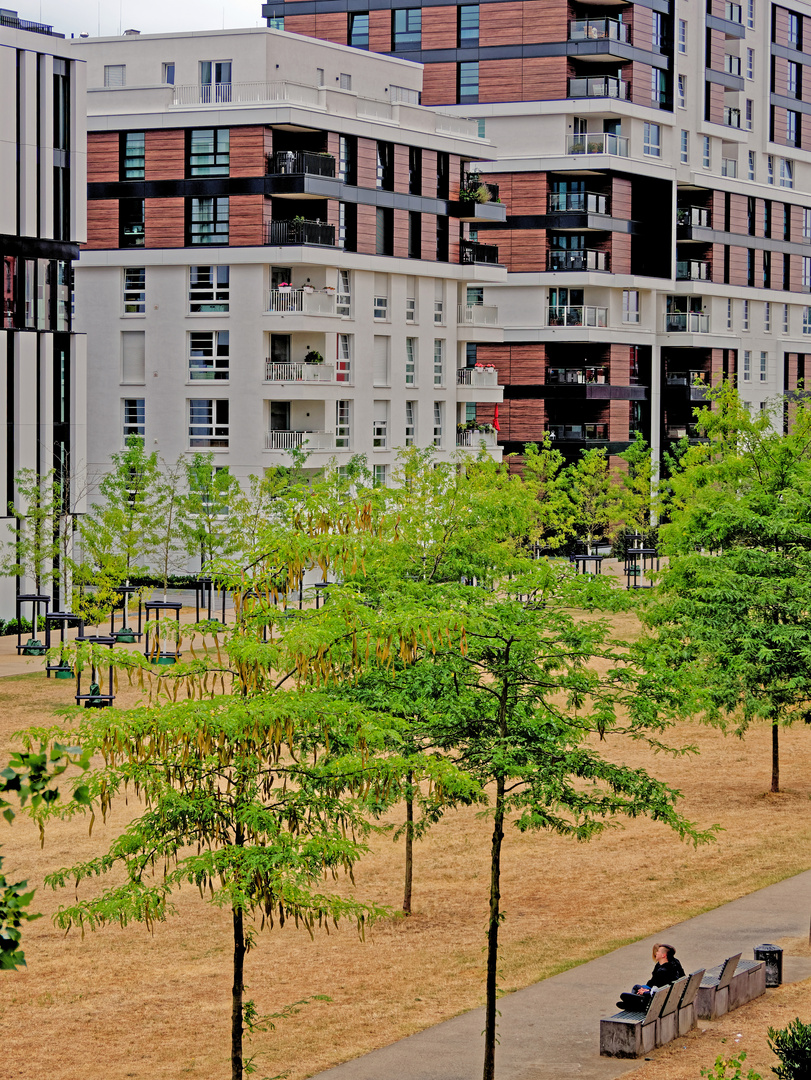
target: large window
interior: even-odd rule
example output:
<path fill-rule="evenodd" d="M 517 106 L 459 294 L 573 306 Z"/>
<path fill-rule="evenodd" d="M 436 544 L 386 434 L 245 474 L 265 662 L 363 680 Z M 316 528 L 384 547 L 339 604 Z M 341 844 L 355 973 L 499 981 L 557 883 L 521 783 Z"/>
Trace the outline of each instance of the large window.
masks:
<path fill-rule="evenodd" d="M 191 245 L 227 244 L 229 237 L 229 197 L 205 197 L 187 199 L 187 242 Z"/>
<path fill-rule="evenodd" d="M 123 399 L 123 442 L 125 446 L 131 437 L 144 438 L 145 432 L 145 399 L 140 398 L 136 399 Z"/>
<path fill-rule="evenodd" d="M 643 128 L 643 150 L 644 154 L 652 156 L 660 156 L 661 148 L 660 142 L 661 134 L 660 124 L 645 121 Z"/>
<path fill-rule="evenodd" d="M 625 323 L 639 323 L 639 294 L 638 290 L 623 290 L 622 299 L 622 321 Z"/>
<path fill-rule="evenodd" d="M 478 102 L 479 94 L 479 61 L 465 61 L 458 64 L 458 103 L 469 103 Z"/>
<path fill-rule="evenodd" d="M 128 247 L 143 247 L 145 242 L 144 205 L 144 199 L 123 198 L 119 202 L 119 246 L 123 248 Z"/>
<path fill-rule="evenodd" d="M 352 381 L 351 361 L 352 351 L 352 336 L 347 334 L 338 334 L 338 343 L 336 367 L 336 382 L 351 383 Z"/>
<path fill-rule="evenodd" d="M 228 381 L 229 377 L 230 352 L 229 345 L 229 331 L 194 331 L 189 333 L 189 381 L 212 380 Z"/>
<path fill-rule="evenodd" d="M 124 268 L 123 304 L 124 314 L 145 314 L 145 268 Z"/>
<path fill-rule="evenodd" d="M 230 432 L 230 414 L 229 401 L 225 399 L 191 399 L 189 403 L 189 447 L 195 449 L 228 448 Z"/>
<path fill-rule="evenodd" d="M 351 449 L 351 400 L 337 400 L 336 405 L 335 441 L 336 449 Z"/>
<path fill-rule="evenodd" d="M 399 51 L 413 49 L 419 49 L 421 45 L 421 8 L 410 8 L 408 9 L 397 9 L 392 12 L 392 51 Z"/>
<path fill-rule="evenodd" d="M 228 128 L 216 129 L 192 129 L 188 134 L 188 177 L 228 176 L 230 168 L 230 132 Z"/>
<path fill-rule="evenodd" d="M 357 13 L 349 15 L 349 39 L 348 44 L 357 48 L 368 49 L 369 45 L 369 17 L 368 13 Z"/>
<path fill-rule="evenodd" d="M 191 314 L 202 314 L 228 312 L 230 292 L 230 266 L 191 266 L 189 281 L 189 309 Z"/>
<path fill-rule="evenodd" d="M 135 180 L 144 179 L 145 173 L 145 132 L 123 132 L 120 137 L 120 180 Z"/>
<path fill-rule="evenodd" d="M 781 187 L 789 188 L 793 188 L 793 163 L 786 159 L 780 159 L 779 164 L 779 183 Z"/>
<path fill-rule="evenodd" d="M 232 64 L 230 60 L 221 60 L 219 61 L 201 61 L 199 66 L 200 76 L 201 104 L 220 103 L 227 103 L 231 101 Z"/>
<path fill-rule="evenodd" d="M 478 4 L 473 5 L 467 4 L 458 6 L 458 47 L 470 47 L 479 45 L 479 30 L 480 24 Z"/>
<path fill-rule="evenodd" d="M 799 146 L 799 134 L 800 130 L 799 115 L 796 111 L 790 110 L 786 110 L 786 140 L 789 145 Z"/>
<path fill-rule="evenodd" d="M 338 289 L 336 297 L 336 314 L 348 318 L 351 314 L 351 271 L 342 269 L 338 271 Z"/>
<path fill-rule="evenodd" d="M 376 207 L 376 254 L 381 255 L 393 255 L 393 209 L 384 207 Z"/>
<path fill-rule="evenodd" d="M 377 141 L 377 150 L 376 185 L 378 189 L 394 191 L 394 148 L 392 143 L 381 141 Z"/>

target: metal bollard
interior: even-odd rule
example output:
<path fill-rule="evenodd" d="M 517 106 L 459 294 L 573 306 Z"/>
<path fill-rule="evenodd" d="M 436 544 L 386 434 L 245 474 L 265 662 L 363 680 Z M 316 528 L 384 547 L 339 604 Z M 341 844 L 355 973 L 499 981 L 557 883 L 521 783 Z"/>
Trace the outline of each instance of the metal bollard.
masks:
<path fill-rule="evenodd" d="M 766 980 L 766 987 L 771 988 L 780 986 L 782 982 L 783 949 L 771 944 L 763 944 L 754 948 L 754 960 L 765 962 Z"/>

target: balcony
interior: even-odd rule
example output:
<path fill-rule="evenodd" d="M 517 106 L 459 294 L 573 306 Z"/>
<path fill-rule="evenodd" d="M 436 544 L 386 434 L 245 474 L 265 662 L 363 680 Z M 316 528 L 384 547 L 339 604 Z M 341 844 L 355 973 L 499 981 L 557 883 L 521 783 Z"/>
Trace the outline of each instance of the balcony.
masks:
<path fill-rule="evenodd" d="M 489 388 L 495 388 L 499 386 L 498 379 L 498 373 L 495 368 L 490 369 L 475 367 L 473 368 L 465 368 L 457 370 L 457 386 L 462 386 L 480 389 Z"/>
<path fill-rule="evenodd" d="M 173 98 L 172 105 L 177 107 L 200 106 L 219 106 L 231 104 L 265 104 L 277 102 L 288 102 L 315 106 L 319 106 L 320 94 L 318 87 L 288 82 L 275 82 L 258 81 L 254 82 L 175 85 L 173 89 Z"/>
<path fill-rule="evenodd" d="M 463 180 L 460 190 L 460 197 L 464 194 L 474 195 L 478 195 L 483 188 L 486 195 L 481 195 L 482 201 L 499 201 L 499 185 L 497 184 L 483 181 L 479 173 L 470 173 L 466 172 L 463 176 Z"/>
<path fill-rule="evenodd" d="M 698 427 L 694 424 L 685 424 L 681 425 L 666 425 L 666 435 L 668 439 L 677 440 L 685 438 L 692 439 L 700 438 Z"/>
<path fill-rule="evenodd" d="M 608 423 L 593 423 L 592 424 L 564 425 L 547 424 L 546 429 L 552 439 L 558 441 L 608 441 Z"/>
<path fill-rule="evenodd" d="M 335 383 L 335 369 L 333 364 L 315 364 L 302 362 L 278 362 L 268 358 L 265 367 L 265 382 L 282 383 L 290 382 L 297 383 Z"/>
<path fill-rule="evenodd" d="M 618 20 L 609 18 L 590 20 L 578 20 L 569 22 L 569 41 L 584 41 L 607 40 L 630 43 L 630 39 L 627 26 Z"/>
<path fill-rule="evenodd" d="M 335 294 L 310 291 L 303 289 L 293 290 L 271 290 L 266 294 L 265 305 L 265 312 L 269 314 L 299 314 L 319 316 L 336 316 L 336 301 Z"/>
<path fill-rule="evenodd" d="M 607 196 L 602 194 L 589 192 L 558 192 L 548 194 L 548 213 L 582 212 L 605 215 L 609 213 L 609 200 Z"/>
<path fill-rule="evenodd" d="M 547 326 L 571 326 L 606 327 L 608 323 L 608 308 L 592 306 L 558 306 L 547 307 Z"/>
<path fill-rule="evenodd" d="M 627 96 L 627 84 L 618 77 L 600 77 L 574 78 L 568 79 L 568 98 L 612 98 L 625 100 Z"/>
<path fill-rule="evenodd" d="M 723 122 L 725 126 L 736 128 L 741 128 L 741 109 L 734 107 L 725 106 L 723 113 Z"/>
<path fill-rule="evenodd" d="M 294 219 L 272 221 L 267 225 L 266 244 L 273 246 L 311 245 L 322 246 L 335 246 L 335 226 L 318 221 L 298 220 Z"/>
<path fill-rule="evenodd" d="M 475 242 L 465 241 L 460 241 L 460 264 L 485 264 L 498 265 L 498 247 L 494 245 L 489 245 Z"/>
<path fill-rule="evenodd" d="M 567 135 L 567 154 L 606 154 L 624 157 L 628 157 L 628 149 L 629 141 L 627 137 L 606 133 L 589 133 L 578 135 Z"/>
<path fill-rule="evenodd" d="M 676 371 L 665 373 L 666 386 L 683 388 L 688 392 L 688 396 L 691 401 L 708 401 L 710 386 L 708 373 L 703 370 L 691 370 L 682 372 Z"/>
<path fill-rule="evenodd" d="M 292 449 L 304 448 L 308 450 L 325 450 L 330 451 L 335 449 L 335 436 L 334 432 L 314 431 L 270 430 L 265 433 L 265 450 L 288 451 Z"/>
<path fill-rule="evenodd" d="M 54 34 L 52 25 L 49 25 L 18 18 L 17 13 L 3 8 L 0 12 L 0 27 L 22 30 L 58 37 L 65 37 L 61 34 Z"/>
<path fill-rule="evenodd" d="M 703 281 L 711 281 L 711 269 L 709 263 L 697 260 L 685 260 L 676 262 L 676 280 Z"/>
<path fill-rule="evenodd" d="M 680 227 L 690 227 L 711 228 L 711 220 L 710 209 L 696 206 L 678 207 L 677 214 L 677 225 Z"/>
<path fill-rule="evenodd" d="M 545 383 L 549 385 L 592 384 L 606 384 L 610 382 L 608 366 L 594 366 L 578 368 L 571 367 L 561 368 L 547 368 Z"/>
<path fill-rule="evenodd" d="M 493 449 L 497 447 L 497 436 L 495 431 L 482 428 L 475 428 L 461 431 L 457 430 L 456 443 L 457 448 L 466 448 L 479 449 L 483 446 L 488 449 Z"/>
<path fill-rule="evenodd" d="M 267 175 L 281 175 L 308 174 L 329 177 L 335 177 L 335 159 L 331 154 L 293 151 L 278 151 L 273 155 L 267 157 Z"/>
<path fill-rule="evenodd" d="M 590 249 L 582 249 L 578 250 L 552 250 L 547 253 L 547 270 L 552 271 L 607 271 L 609 267 L 609 261 L 607 252 Z"/>
<path fill-rule="evenodd" d="M 457 324 L 469 326 L 496 326 L 498 322 L 498 310 L 497 306 L 481 305 L 459 305 L 457 309 Z"/>
<path fill-rule="evenodd" d="M 689 313 L 669 313 L 664 316 L 663 329 L 665 333 L 685 332 L 690 333 L 710 333 L 710 318 L 708 314 L 695 312 Z"/>

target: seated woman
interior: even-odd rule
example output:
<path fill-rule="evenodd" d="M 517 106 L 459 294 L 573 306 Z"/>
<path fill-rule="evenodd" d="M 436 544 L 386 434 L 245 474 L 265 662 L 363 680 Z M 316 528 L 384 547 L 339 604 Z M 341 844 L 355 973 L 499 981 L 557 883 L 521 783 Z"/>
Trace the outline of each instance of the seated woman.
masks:
<path fill-rule="evenodd" d="M 651 976 L 647 984 L 635 984 L 632 993 L 621 993 L 617 1006 L 622 1009 L 637 1012 L 645 1012 L 650 1004 L 652 993 L 655 989 L 669 984 L 684 976 L 684 971 L 681 964 L 675 955 L 675 948 L 670 945 L 657 943 L 653 947 L 653 957 L 656 962 Z"/>

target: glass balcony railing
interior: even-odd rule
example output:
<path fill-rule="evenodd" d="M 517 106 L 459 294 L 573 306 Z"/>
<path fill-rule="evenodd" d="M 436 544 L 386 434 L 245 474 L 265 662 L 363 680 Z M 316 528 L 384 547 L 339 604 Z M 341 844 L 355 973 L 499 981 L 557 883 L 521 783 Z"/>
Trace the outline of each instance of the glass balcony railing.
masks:
<path fill-rule="evenodd" d="M 710 266 L 707 262 L 695 260 L 676 261 L 676 280 L 707 281 L 711 280 Z"/>
<path fill-rule="evenodd" d="M 284 246 L 304 244 L 323 246 L 335 246 L 335 226 L 317 221 L 299 220 L 293 219 L 272 221 L 267 228 L 266 244 Z"/>
<path fill-rule="evenodd" d="M 569 25 L 569 41 L 596 40 L 611 40 L 628 43 L 630 40 L 627 26 L 618 20 L 609 18 L 571 21 Z"/>
<path fill-rule="evenodd" d="M 603 307 L 589 306 L 582 306 L 556 305 L 547 308 L 547 326 L 577 326 L 606 327 L 608 323 L 608 309 Z"/>
<path fill-rule="evenodd" d="M 498 264 L 498 248 L 494 245 L 490 245 L 467 241 L 460 242 L 460 262 L 463 264 L 473 264 L 477 263 L 494 264 Z"/>
<path fill-rule="evenodd" d="M 710 319 L 708 314 L 695 312 L 689 313 L 669 313 L 664 316 L 663 328 L 666 333 L 680 332 L 697 333 L 710 333 Z"/>
<path fill-rule="evenodd" d="M 610 382 L 608 366 L 576 367 L 547 368 L 545 383 L 549 385 L 580 384 L 606 384 Z"/>
<path fill-rule="evenodd" d="M 273 175 L 300 174 L 308 174 L 332 177 L 336 176 L 335 167 L 335 158 L 331 154 L 295 151 L 279 151 L 267 157 L 268 174 Z"/>
<path fill-rule="evenodd" d="M 546 429 L 552 439 L 564 441 L 595 441 L 608 439 L 608 425 L 604 423 L 594 423 L 590 424 L 566 425 L 547 424 Z"/>
<path fill-rule="evenodd" d="M 582 212 L 602 214 L 609 214 L 609 201 L 607 195 L 589 192 L 555 192 L 548 195 L 548 213 L 565 212 Z"/>
<path fill-rule="evenodd" d="M 457 305 L 457 325 L 485 326 L 496 326 L 498 322 L 498 308 L 493 305 Z"/>
<path fill-rule="evenodd" d="M 688 371 L 668 371 L 665 376 L 667 386 L 698 386 L 705 387 L 709 386 L 709 374 L 703 370 L 692 369 Z"/>
<path fill-rule="evenodd" d="M 628 137 L 607 133 L 588 133 L 584 134 L 567 136 L 567 154 L 580 154 L 603 153 L 617 156 L 628 157 Z"/>
<path fill-rule="evenodd" d="M 590 249 L 582 249 L 578 250 L 552 250 L 547 253 L 547 270 L 552 271 L 586 271 L 590 270 L 605 271 L 609 269 L 609 261 L 607 252 Z"/>
<path fill-rule="evenodd" d="M 677 213 L 677 222 L 678 226 L 690 226 L 706 228 L 711 227 L 711 218 L 709 208 L 695 206 L 679 207 Z"/>
<path fill-rule="evenodd" d="M 602 77 L 570 78 L 568 82 L 568 97 L 573 98 L 608 98 L 627 99 L 627 85 L 621 78 L 607 76 Z"/>

